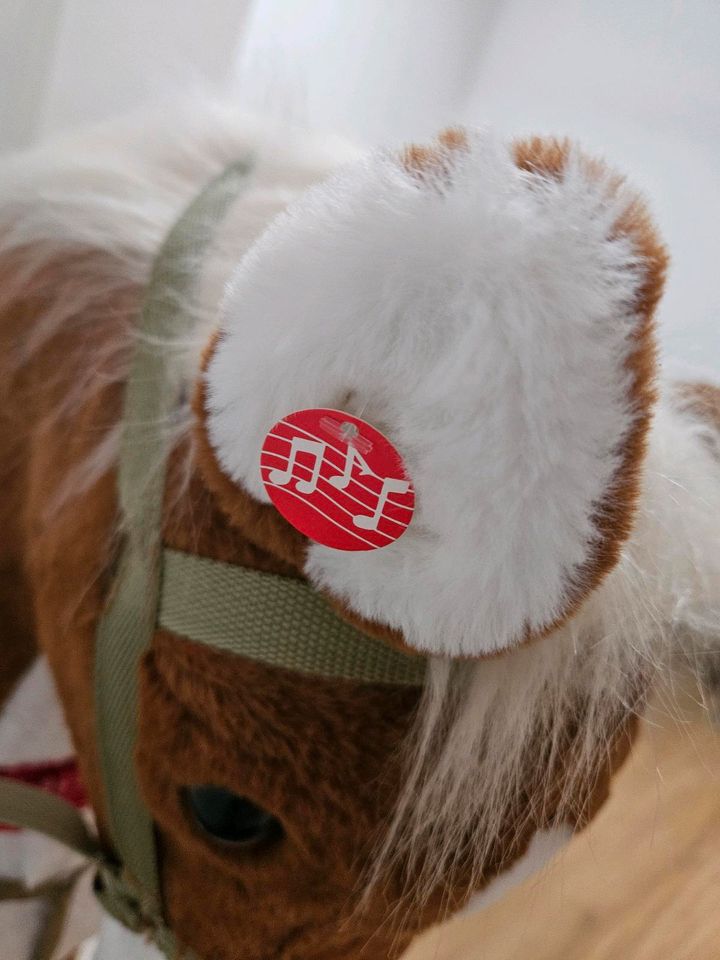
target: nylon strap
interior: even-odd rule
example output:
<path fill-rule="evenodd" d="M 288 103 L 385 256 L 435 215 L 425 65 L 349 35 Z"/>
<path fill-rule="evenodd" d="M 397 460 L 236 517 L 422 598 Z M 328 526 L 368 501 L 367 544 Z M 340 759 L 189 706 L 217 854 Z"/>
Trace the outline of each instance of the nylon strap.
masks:
<path fill-rule="evenodd" d="M 0 822 L 37 831 L 55 840 L 84 857 L 98 859 L 102 856 L 100 845 L 87 826 L 77 809 L 66 801 L 42 789 L 7 778 L 0 777 Z"/>
<path fill-rule="evenodd" d="M 165 548 L 158 625 L 172 632 L 204 644 L 268 664 L 315 676 L 349 679 L 362 682 L 419 685 L 423 684 L 426 665 L 424 657 L 404 654 L 354 628 L 335 613 L 322 596 L 304 581 L 236 566 Z"/>
<path fill-rule="evenodd" d="M 0 776 L 0 822 L 41 832 L 86 858 L 100 856 L 99 845 L 76 809 L 65 801 L 40 789 Z M 45 903 L 45 911 L 31 949 L 31 960 L 51 960 L 56 956 L 65 924 L 73 889 L 84 869 L 82 865 L 30 886 L 15 878 L 0 877 L 0 904 L 7 901 L 40 900 Z"/>
<path fill-rule="evenodd" d="M 160 543 L 166 460 L 172 443 L 172 423 L 180 401 L 183 371 L 173 361 L 169 345 L 192 333 L 192 312 L 187 307 L 199 263 L 219 221 L 248 178 L 251 166 L 248 160 L 231 165 L 199 194 L 172 228 L 154 264 L 138 331 L 138 340 L 126 390 L 118 476 L 119 502 L 124 536 L 113 592 L 99 625 L 96 645 L 95 690 L 98 742 L 107 813 L 112 840 L 131 884 L 135 884 L 148 915 L 160 911 L 153 823 L 139 793 L 133 762 L 137 730 L 137 672 L 139 659 L 149 645 L 156 623 L 161 551 Z"/>
<path fill-rule="evenodd" d="M 195 955 L 185 947 L 180 954 L 173 934 L 165 925 L 159 913 L 148 913 L 146 904 L 140 902 L 134 885 L 130 884 L 121 865 L 107 857 L 96 837 L 91 833 L 80 812 L 65 800 L 37 787 L 0 776 L 0 822 L 35 831 L 52 838 L 97 866 L 98 871 L 95 883 L 96 894 L 105 909 L 122 924 L 138 932 L 151 931 L 153 940 L 168 957 L 182 956 L 183 960 L 196 960 Z M 75 869 L 70 875 L 48 881 L 30 890 L 16 881 L 0 879 L 0 901 L 40 897 L 52 899 L 69 890 L 80 873 Z"/>
<path fill-rule="evenodd" d="M 90 832 L 79 812 L 66 801 L 43 790 L 5 777 L 0 777 L 0 822 L 41 832 L 86 858 L 99 860 L 102 856 L 98 842 Z M 70 870 L 42 881 L 34 886 L 28 886 L 18 879 L 0 877 L 0 902 L 31 899 L 44 901 L 46 907 L 31 950 L 32 960 L 50 960 L 55 954 L 61 938 L 73 889 L 84 867 L 75 866 Z"/>

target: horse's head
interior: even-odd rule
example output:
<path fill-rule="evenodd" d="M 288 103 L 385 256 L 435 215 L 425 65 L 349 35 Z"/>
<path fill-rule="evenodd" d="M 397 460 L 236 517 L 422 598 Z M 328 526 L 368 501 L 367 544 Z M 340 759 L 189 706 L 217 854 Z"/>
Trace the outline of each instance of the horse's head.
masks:
<path fill-rule="evenodd" d="M 608 775 L 627 749 L 630 722 L 656 658 L 654 640 L 673 619 L 680 580 L 688 600 L 697 586 L 679 560 L 668 577 L 657 575 L 671 535 L 677 554 L 706 537 L 706 514 L 686 508 L 682 525 L 668 519 L 686 490 L 693 497 L 695 446 L 671 404 L 662 405 L 655 421 L 653 314 L 662 284 L 666 258 L 642 203 L 622 180 L 564 143 L 534 140 L 506 148 L 481 135 L 448 132 L 430 148 L 375 155 L 343 170 L 292 203 L 253 244 L 235 271 L 195 380 L 194 427 L 169 460 L 163 539 L 169 548 L 308 584 L 360 638 L 427 661 L 424 686 L 360 680 L 314 669 L 234 655 L 161 628 L 141 665 L 138 771 L 142 792 L 158 829 L 164 910 L 175 934 L 202 957 L 223 960 L 344 960 L 398 956 L 412 933 L 454 909 L 523 855 L 536 830 L 584 823 L 606 796 Z M 344 486 L 324 478 L 328 503 L 350 517 L 360 515 L 361 550 L 344 550 L 306 537 L 271 503 L 272 486 L 312 488 L 317 462 L 328 449 L 339 477 L 347 451 L 334 436 L 314 437 L 296 457 L 290 434 L 272 470 L 260 462 L 267 435 L 289 414 L 308 409 L 339 411 L 382 432 L 398 451 L 415 492 L 414 516 L 400 537 L 371 523 L 373 508 L 357 489 L 358 507 L 335 496 Z M 114 501 L 112 478 L 104 478 L 35 546 L 39 562 L 81 563 L 79 544 L 104 534 Z M 79 660 L 68 644 L 53 659 L 65 698 L 91 709 L 88 651 Z M 75 732 L 103 825 L 103 786 L 95 763 L 92 724 L 73 706 Z M 73 607 L 74 626 L 90 636 L 105 587 L 100 579 Z M 44 619 L 68 602 L 53 585 Z M 688 447 L 676 475 L 667 463 Z"/>

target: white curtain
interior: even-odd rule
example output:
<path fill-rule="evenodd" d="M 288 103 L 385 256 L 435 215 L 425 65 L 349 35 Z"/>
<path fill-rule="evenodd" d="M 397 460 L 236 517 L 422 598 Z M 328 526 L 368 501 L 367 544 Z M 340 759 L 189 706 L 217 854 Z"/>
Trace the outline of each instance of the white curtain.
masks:
<path fill-rule="evenodd" d="M 648 194 L 673 259 L 660 315 L 663 357 L 669 373 L 678 376 L 720 376 L 720 173 L 720 2 L 714 0 L 342 0 L 257 0 L 240 53 L 238 71 L 242 95 L 256 107 L 302 116 L 314 124 L 357 135 L 371 143 L 423 137 L 456 120 L 494 127 L 509 137 L 535 132 L 571 136 L 625 172 Z"/>
<path fill-rule="evenodd" d="M 255 107 L 288 114 L 371 143 L 427 137 L 442 126 L 460 120 L 503 0 L 311 0 L 256 0 L 238 63 L 238 87 L 242 97 Z"/>
<path fill-rule="evenodd" d="M 83 123 L 102 119 L 184 89 L 228 90 L 231 86 L 247 16 L 252 0 L 208 0 L 202 5 L 193 0 L 0 0 L 0 151 L 24 146 Z"/>
<path fill-rule="evenodd" d="M 37 136 L 39 119 L 48 85 L 61 13 L 62 0 L 0 0 L 0 151 L 6 151 L 31 143 Z"/>
<path fill-rule="evenodd" d="M 502 6 L 468 108 L 468 117 L 476 122 L 488 122 L 510 136 L 529 131 L 567 135 L 578 139 L 591 151 L 607 158 L 646 192 L 671 253 L 671 268 L 660 312 L 661 334 L 667 371 L 678 376 L 720 376 L 720 228 L 720 4 L 715 0 L 552 0 L 551 4 L 528 0 L 507 0 Z"/>
<path fill-rule="evenodd" d="M 575 136 L 631 175 L 650 195 L 674 259 L 663 310 L 665 354 L 672 366 L 720 371 L 720 294 L 718 290 L 720 183 L 720 4 L 715 0 L 379 0 L 208 0 L 203 5 L 187 0 L 0 0 L 0 149 L 11 149 L 85 121 L 106 117 L 149 99 L 199 85 L 221 90 L 253 108 L 290 116 L 373 143 L 423 138 L 441 126 L 458 120 L 495 126 L 509 136 L 535 131 Z"/>

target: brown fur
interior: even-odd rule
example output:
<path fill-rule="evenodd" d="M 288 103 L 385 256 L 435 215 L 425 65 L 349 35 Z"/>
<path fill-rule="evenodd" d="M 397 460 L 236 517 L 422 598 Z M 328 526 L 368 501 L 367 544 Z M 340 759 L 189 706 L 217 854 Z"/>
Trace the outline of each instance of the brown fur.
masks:
<path fill-rule="evenodd" d="M 397 956 L 413 932 L 438 917 L 439 902 L 427 906 L 403 933 L 385 924 L 392 892 L 378 893 L 363 916 L 347 921 L 374 830 L 387 817 L 397 789 L 399 745 L 409 726 L 419 691 L 313 680 L 235 658 L 160 633 L 142 668 L 139 775 L 161 837 L 163 886 L 168 916 L 180 939 L 203 956 L 221 960 L 275 958 L 313 960 Z M 42 349 L 30 366 L 12 376 L 2 450 L 21 446 L 27 466 L 13 488 L 24 550 L 6 561 L 31 593 L 38 642 L 49 658 L 102 835 L 107 837 L 103 789 L 95 751 L 93 669 L 94 631 L 110 585 L 117 520 L 114 475 L 103 477 L 84 495 L 56 506 L 56 494 L 71 471 L 90 453 L 102 431 L 119 416 L 121 389 L 111 385 L 64 419 L 53 416 L 69 386 L 96 350 L 96 337 L 117 336 L 111 324 L 93 330 L 81 324 L 64 331 Z M 167 490 L 165 538 L 168 545 L 264 570 L 292 575 L 291 550 L 278 545 L 278 555 L 264 549 L 231 524 L 195 469 L 187 488 L 184 483 L 186 451 L 178 449 L 173 456 Z M 176 792 L 182 785 L 209 781 L 234 787 L 282 815 L 289 837 L 271 860 L 222 854 L 197 836 Z M 41 305 L 28 293 L 27 308 L 3 317 L 3 330 L 14 343 L 21 340 Z M 18 634 L 7 631 L 7 642 L 21 651 L 28 636 L 25 628 Z M 56 265 L 58 286 L 72 278 L 72 262 Z M 198 888 L 208 892 L 203 898 L 187 895 Z"/>
<path fill-rule="evenodd" d="M 686 383 L 679 388 L 679 401 L 681 406 L 714 426 L 720 431 L 720 387 L 711 384 L 699 383 Z"/>
<path fill-rule="evenodd" d="M 56 414 L 68 395 L 68 384 L 85 372 L 89 357 L 99 357 L 103 343 L 121 335 L 113 320 L 126 296 L 136 306 L 138 292 L 128 291 L 106 305 L 107 316 L 101 328 L 83 324 L 79 317 L 77 326 L 65 329 L 43 348 L 29 365 L 14 366 L 15 350 L 4 353 L 6 367 L 0 378 L 7 386 L 0 446 L 0 459 L 7 463 L 6 451 L 15 451 L 15 463 L 21 464 L 5 487 L 4 496 L 14 503 L 19 542 L 0 541 L 3 559 L 20 585 L 19 597 L 28 596 L 37 644 L 48 656 L 102 834 L 106 834 L 102 785 L 95 754 L 94 709 L 92 684 L 94 639 L 97 619 L 109 581 L 113 535 L 117 520 L 114 477 L 107 475 L 84 495 L 55 510 L 55 498 L 66 477 L 90 452 L 119 415 L 122 390 L 117 384 L 99 390 L 68 417 L 58 418 Z M 51 266 L 1 320 L 2 337 L 16 347 L 25 343 L 51 297 L 84 280 L 86 264 L 70 260 Z M 15 637 L 8 629 L 3 642 L 19 643 L 28 638 L 28 622 Z M 113 270 L 113 262 L 97 261 L 94 269 Z M 101 383 L 105 373 L 99 364 L 95 374 Z"/>
<path fill-rule="evenodd" d="M 444 179 L 451 175 L 453 154 L 467 150 L 468 144 L 467 136 L 463 128 L 447 128 L 438 135 L 436 141 L 427 146 L 411 144 L 404 149 L 400 156 L 400 161 L 406 170 L 422 181 L 435 180 L 439 177 Z"/>
<path fill-rule="evenodd" d="M 231 958 L 242 945 L 242 957 L 394 957 L 391 940 L 396 931 L 383 929 L 391 902 L 380 896 L 370 910 L 349 922 L 358 863 L 368 856 L 377 825 L 390 814 L 393 786 L 398 780 L 397 753 L 417 697 L 416 691 L 315 680 L 228 656 L 161 634 L 142 667 L 142 730 L 138 764 L 144 791 L 165 838 L 165 890 L 171 924 L 183 940 L 201 946 L 204 956 Z M 194 830 L 179 798 L 179 789 L 187 783 L 219 783 L 256 801 L 281 819 L 287 836 L 268 852 L 237 854 L 210 843 Z M 198 904 L 186 891 L 201 888 L 213 891 L 211 901 Z M 435 919 L 437 905 L 424 922 Z M 395 949 L 407 942 L 407 933 Z"/>
<path fill-rule="evenodd" d="M 0 532 L 0 610 L 2 666 L 0 670 L 0 708 L 34 657 L 35 647 L 32 605 L 22 569 L 25 541 L 22 525 L 23 495 L 28 471 L 27 452 L 19 436 L 13 415 L 11 385 L 8 379 L 0 377 L 0 442 L 2 446 L 2 457 L 0 461 Z M 12 356 L 15 346 L 9 325 L 1 325 L 0 330 L 0 356 Z M 13 320 L 19 327 L 25 322 L 28 311 L 19 305 L 13 309 Z M 7 281 L 7 275 L 0 269 L 0 284 Z"/>
<path fill-rule="evenodd" d="M 141 786 L 159 830 L 164 895 L 168 917 L 180 940 L 203 956 L 220 960 L 380 960 L 397 956 L 412 933 L 464 898 L 465 887 L 441 891 L 422 908 L 409 901 L 409 924 L 401 934 L 387 921 L 390 905 L 400 892 L 399 877 L 373 892 L 366 912 L 348 920 L 373 840 L 390 815 L 401 775 L 398 751 L 412 721 L 419 691 L 308 678 L 235 657 L 159 632 L 141 667 L 140 739 L 137 759 Z M 57 416 L 70 387 L 113 339 L 124 337 L 112 319 L 125 311 L 107 302 L 103 323 L 93 326 L 79 318 L 53 337 L 22 370 L 4 370 L 7 389 L 0 428 L 0 460 L 9 467 L 4 493 L 8 525 L 0 547 L 5 594 L 14 610 L 2 642 L 27 660 L 31 646 L 31 624 L 51 663 L 102 833 L 106 834 L 103 789 L 96 759 L 92 673 L 95 629 L 111 580 L 117 514 L 114 475 L 105 475 L 80 497 L 56 503 L 57 491 L 119 416 L 122 388 L 111 381 L 62 418 Z M 183 481 L 187 449 L 176 449 L 169 469 L 164 536 L 170 546 L 254 568 L 300 577 L 306 543 L 272 508 L 258 505 L 222 475 L 201 429 L 195 441 L 189 485 Z M 221 849 L 198 834 L 179 799 L 183 785 L 209 782 L 226 785 L 253 799 L 282 818 L 287 836 L 278 846 L 263 853 L 239 855 Z M 2 320 L 2 336 L 8 344 L 23 343 L 49 298 L 84 280 L 89 263 L 69 258 L 54 265 L 37 290 L 26 290 Z M 525 809 L 512 811 L 516 828 L 500 838 L 486 865 L 484 883 L 522 854 L 535 828 L 552 821 L 552 804 L 536 805 L 536 796 L 546 796 L 546 784 L 527 784 Z M 623 716 L 618 718 L 618 755 L 599 771 L 595 807 L 606 794 L 610 770 L 626 747 Z M 117 267 L 110 258 L 91 259 L 92 269 L 114 275 Z M 124 307 L 137 308 L 140 290 L 118 291 Z M 627 462 L 633 464 L 643 448 L 641 430 L 630 444 Z M 647 388 L 645 366 L 637 359 L 637 391 Z M 635 497 L 635 479 L 628 466 L 627 503 Z M 565 771 L 554 771 L 561 792 Z"/>

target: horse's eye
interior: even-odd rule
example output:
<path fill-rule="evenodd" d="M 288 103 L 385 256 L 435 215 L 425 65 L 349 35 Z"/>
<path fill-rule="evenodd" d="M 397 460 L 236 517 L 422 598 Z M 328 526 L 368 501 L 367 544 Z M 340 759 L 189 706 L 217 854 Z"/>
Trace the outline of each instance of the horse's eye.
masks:
<path fill-rule="evenodd" d="M 248 799 L 219 786 L 209 785 L 187 786 L 183 792 L 186 805 L 203 831 L 215 839 L 224 843 L 243 848 L 255 848 L 266 845 L 281 838 L 283 834 L 282 825 L 277 818 Z"/>

